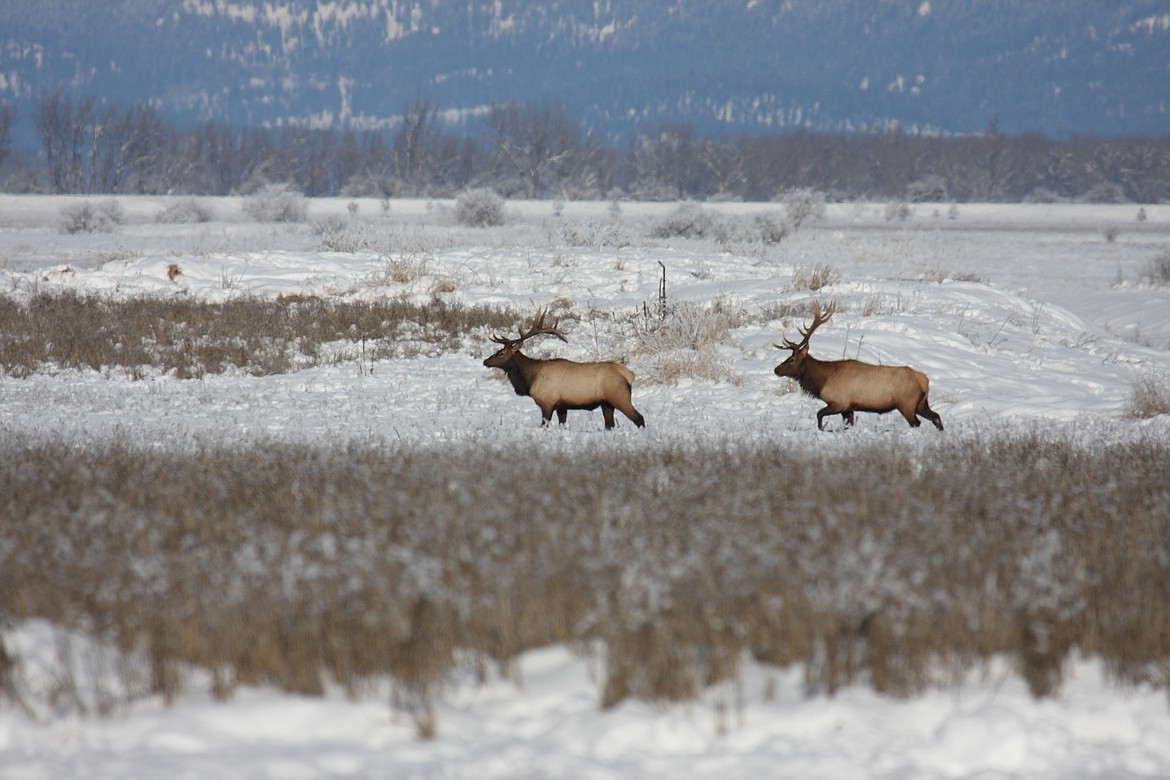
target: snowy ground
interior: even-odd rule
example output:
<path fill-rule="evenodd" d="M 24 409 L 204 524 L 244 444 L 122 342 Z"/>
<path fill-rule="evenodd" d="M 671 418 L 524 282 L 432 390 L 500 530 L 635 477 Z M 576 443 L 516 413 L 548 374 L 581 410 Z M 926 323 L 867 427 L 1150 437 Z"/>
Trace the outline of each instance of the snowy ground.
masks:
<path fill-rule="evenodd" d="M 929 436 L 962 436 L 1023 425 L 1063 426 L 1083 438 L 1170 434 L 1170 420 L 1129 420 L 1124 413 L 1134 379 L 1149 375 L 1170 383 L 1170 286 L 1142 283 L 1151 260 L 1170 251 L 1170 206 L 1138 206 L 1014 205 L 917 206 L 909 220 L 886 220 L 884 204 L 842 204 L 776 246 L 650 238 L 650 228 L 673 204 L 623 204 L 617 215 L 604 203 L 510 203 L 508 225 L 483 230 L 454 226 L 449 203 L 393 201 L 387 214 L 377 201 L 313 200 L 306 224 L 257 224 L 244 217 L 237 199 L 207 200 L 215 219 L 197 225 L 161 225 L 154 220 L 173 198 L 121 199 L 125 222 L 113 233 L 66 235 L 56 229 L 71 198 L 0 197 L 0 292 L 17 298 L 38 290 L 76 289 L 117 295 L 189 295 L 211 300 L 293 293 L 360 297 L 444 295 L 458 301 L 572 307 L 568 344 L 534 344 L 534 352 L 578 359 L 621 357 L 640 375 L 633 398 L 649 425 L 604 434 L 599 413 L 572 413 L 567 430 L 537 431 L 538 411 L 480 364 L 493 348 L 482 333 L 460 352 L 370 364 L 357 353 L 334 364 L 281 376 L 129 379 L 116 372 L 45 372 L 23 380 L 0 376 L 0 436 L 26 434 L 84 442 L 118 436 L 178 448 L 196 441 L 355 440 L 445 447 L 511 436 L 573 448 L 607 435 L 630 447 L 669 441 L 788 439 L 795 446 L 848 447 L 851 440 L 884 437 L 896 445 Z M 957 688 L 899 702 L 856 688 L 830 698 L 803 694 L 799 671 L 748 665 L 739 685 L 712 689 L 694 704 L 666 707 L 630 702 L 608 711 L 598 708 L 597 669 L 562 647 L 526 654 L 511 680 L 453 680 L 438 707 L 439 738 L 419 742 L 411 719 L 388 706 L 387 697 L 302 699 L 265 690 L 245 690 L 225 705 L 193 692 L 169 708 L 158 701 L 138 702 L 108 718 L 30 718 L 12 705 L 0 705 L 0 778 L 114 777 L 591 777 L 862 777 L 1105 778 L 1170 776 L 1170 704 L 1164 691 L 1113 687 L 1093 660 L 1074 664 L 1058 697 L 1037 703 L 1009 669 L 990 669 Z M 764 316 L 780 302 L 837 299 L 839 313 L 812 338 L 813 355 L 913 365 L 931 376 L 931 401 L 948 430 L 910 429 L 896 416 L 859 415 L 856 429 L 842 435 L 816 432 L 816 402 L 791 392 L 771 371 L 782 356 L 770 344 L 801 322 Z M 724 378 L 655 382 L 663 367 L 655 355 L 637 351 L 622 322 L 657 300 L 660 263 L 665 267 L 671 305 L 720 306 L 745 315 L 722 339 L 715 357 Z M 31 688 L 53 676 L 58 634 L 37 622 L 7 628 L 7 647 L 18 654 Z M 316 225 L 331 217 L 360 251 L 326 251 Z M 794 278 L 828 268 L 837 281 L 815 293 L 794 288 Z M 781 209 L 775 204 L 727 204 L 706 207 L 735 218 Z"/>

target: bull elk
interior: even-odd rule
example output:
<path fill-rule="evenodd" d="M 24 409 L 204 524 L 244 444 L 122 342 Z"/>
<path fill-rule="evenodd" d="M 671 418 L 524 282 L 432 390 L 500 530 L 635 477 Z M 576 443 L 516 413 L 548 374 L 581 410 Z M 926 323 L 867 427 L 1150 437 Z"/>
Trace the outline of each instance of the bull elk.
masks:
<path fill-rule="evenodd" d="M 601 407 L 606 429 L 614 428 L 614 409 L 619 410 L 638 427 L 644 427 L 644 418 L 631 403 L 631 389 L 635 374 L 625 366 L 612 361 L 580 363 L 564 359 L 534 359 L 519 352 L 523 343 L 534 336 L 546 334 L 568 341 L 555 322 L 550 326 L 545 325 L 545 311 L 537 314 L 531 327 L 527 331 L 518 326 L 519 338 L 493 336 L 491 340 L 503 346 L 483 362 L 484 366 L 503 370 L 518 395 L 532 397 L 541 410 L 543 425 L 547 425 L 556 411 L 559 424 L 565 424 L 568 410 L 593 410 Z"/>
<path fill-rule="evenodd" d="M 832 304 L 822 313 L 819 302 L 813 302 L 813 323 L 799 331 L 803 337 L 799 343 L 785 338 L 783 344 L 772 343 L 779 349 L 791 349 L 791 355 L 774 369 L 776 376 L 794 378 L 804 392 L 825 402 L 826 406 L 817 412 L 818 429 L 823 430 L 825 415 L 841 414 L 847 426 L 853 426 L 855 411 L 883 414 L 897 409 L 912 427 L 919 427 L 921 417 L 931 421 L 940 432 L 944 428 L 940 416 L 928 406 L 928 379 L 926 375 L 907 366 L 880 366 L 856 360 L 822 361 L 808 355 L 809 339 L 813 332 L 832 317 L 836 304 Z"/>

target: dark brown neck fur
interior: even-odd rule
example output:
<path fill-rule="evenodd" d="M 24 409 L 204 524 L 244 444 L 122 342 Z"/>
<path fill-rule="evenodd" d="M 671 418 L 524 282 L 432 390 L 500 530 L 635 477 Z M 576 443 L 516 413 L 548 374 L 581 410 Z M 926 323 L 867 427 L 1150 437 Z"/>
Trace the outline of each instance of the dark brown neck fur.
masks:
<path fill-rule="evenodd" d="M 517 352 L 504 370 L 517 395 L 524 396 L 530 396 L 531 381 L 534 377 L 536 366 L 540 361 L 529 357 Z"/>
<path fill-rule="evenodd" d="M 817 398 L 821 398 L 821 392 L 831 373 L 832 364 L 840 361 L 821 361 L 807 355 L 800 365 L 800 371 L 796 379 L 803 392 Z"/>

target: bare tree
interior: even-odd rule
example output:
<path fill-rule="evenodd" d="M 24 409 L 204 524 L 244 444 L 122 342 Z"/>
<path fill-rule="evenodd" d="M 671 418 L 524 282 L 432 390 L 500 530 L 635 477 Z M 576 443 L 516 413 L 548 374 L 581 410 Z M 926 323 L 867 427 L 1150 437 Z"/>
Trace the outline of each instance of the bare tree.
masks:
<path fill-rule="evenodd" d="M 700 194 L 696 179 L 700 167 L 694 130 L 690 125 L 664 125 L 638 139 L 633 157 L 639 189 L 655 198 L 660 193 L 673 199 Z"/>
<path fill-rule="evenodd" d="M 711 185 L 713 194 L 726 197 L 736 195 L 741 197 L 747 180 L 746 159 L 742 149 L 738 146 L 724 141 L 705 139 L 699 143 L 696 155 L 698 163 Z"/>
<path fill-rule="evenodd" d="M 437 126 L 439 103 L 420 96 L 403 111 L 401 127 L 395 135 L 391 149 L 391 157 L 395 178 L 407 184 L 413 194 L 422 193 L 435 171 L 435 155 L 439 132 Z"/>
<path fill-rule="evenodd" d="M 566 119 L 563 105 L 509 103 L 503 106 L 495 105 L 491 108 L 487 121 L 494 136 L 495 149 L 512 165 L 523 181 L 526 197 L 537 198 L 543 193 L 545 175 L 565 164 L 580 147 L 580 130 Z"/>
<path fill-rule="evenodd" d="M 7 104 L 0 106 L 0 169 L 2 169 L 12 150 L 12 129 L 15 119 L 15 110 L 10 106 Z"/>
<path fill-rule="evenodd" d="M 75 107 L 72 100 L 65 95 L 63 89 L 59 88 L 51 94 L 44 96 L 38 101 L 34 121 L 45 155 L 49 190 L 53 193 L 72 193 L 81 192 L 81 171 L 83 156 L 82 129 L 92 111 L 93 99 L 88 97 Z"/>

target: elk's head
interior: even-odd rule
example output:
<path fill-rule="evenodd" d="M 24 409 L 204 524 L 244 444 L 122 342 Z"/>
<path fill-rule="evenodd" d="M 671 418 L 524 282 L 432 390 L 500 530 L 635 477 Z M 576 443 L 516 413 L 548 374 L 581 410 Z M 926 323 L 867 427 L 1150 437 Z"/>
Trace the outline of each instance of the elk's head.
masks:
<path fill-rule="evenodd" d="M 518 326 L 519 338 L 509 338 L 497 335 L 490 337 L 492 341 L 501 345 L 500 349 L 483 361 L 483 365 L 490 368 L 496 368 L 507 369 L 519 353 L 523 343 L 528 339 L 534 336 L 544 334 L 553 335 L 567 342 L 567 338 L 557 327 L 558 321 L 549 326 L 545 325 L 546 311 L 538 311 L 530 328 L 526 332 L 522 326 Z"/>
<path fill-rule="evenodd" d="M 787 349 L 791 351 L 791 355 L 775 368 L 774 373 L 781 377 L 799 378 L 803 372 L 804 363 L 808 356 L 809 340 L 812 333 L 821 325 L 828 321 L 835 311 L 835 303 L 831 303 L 826 310 L 822 313 L 819 302 L 813 302 L 813 322 L 805 328 L 798 329 L 802 336 L 801 341 L 795 342 L 785 337 L 783 345 L 773 341 L 773 346 L 779 349 Z"/>

